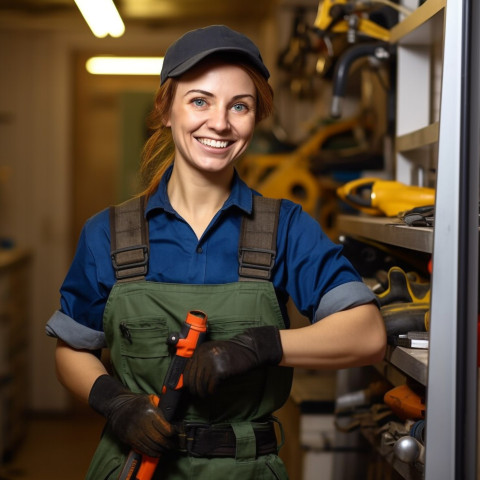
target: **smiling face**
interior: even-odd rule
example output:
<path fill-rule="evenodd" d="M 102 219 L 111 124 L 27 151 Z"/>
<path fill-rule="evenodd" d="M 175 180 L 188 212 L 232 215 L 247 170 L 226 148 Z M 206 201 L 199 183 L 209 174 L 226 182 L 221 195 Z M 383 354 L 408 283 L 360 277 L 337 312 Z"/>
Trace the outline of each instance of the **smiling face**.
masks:
<path fill-rule="evenodd" d="M 233 170 L 234 163 L 246 149 L 252 137 L 255 125 L 255 112 L 257 100 L 256 88 L 252 80 L 245 70 L 238 66 L 214 60 L 203 63 L 183 75 L 178 83 L 170 114 L 165 124 L 170 127 L 175 145 L 175 164 L 181 167 L 212 173 Z"/>

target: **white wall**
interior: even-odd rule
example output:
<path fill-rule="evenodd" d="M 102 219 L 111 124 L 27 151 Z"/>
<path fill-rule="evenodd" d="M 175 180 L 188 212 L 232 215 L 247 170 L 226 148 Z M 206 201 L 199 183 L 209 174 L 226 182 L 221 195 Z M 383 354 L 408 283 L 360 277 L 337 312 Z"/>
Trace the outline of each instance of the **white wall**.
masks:
<path fill-rule="evenodd" d="M 30 343 L 31 390 L 28 394 L 33 408 L 49 409 L 62 408 L 65 404 L 65 393 L 55 379 L 53 357 L 54 341 L 44 335 L 44 325 L 58 302 L 58 287 L 65 272 L 68 259 L 69 162 L 69 142 L 70 114 L 68 107 L 69 84 L 66 52 L 58 38 L 54 34 L 27 32 L 19 34 L 12 32 L 0 32 L 0 63 L 2 71 L 0 78 L 0 112 L 7 121 L 0 124 L 0 165 L 8 167 L 9 181 L 0 188 L 5 189 L 0 206 L 0 234 L 13 239 L 17 245 L 29 247 L 33 253 L 32 289 Z"/>

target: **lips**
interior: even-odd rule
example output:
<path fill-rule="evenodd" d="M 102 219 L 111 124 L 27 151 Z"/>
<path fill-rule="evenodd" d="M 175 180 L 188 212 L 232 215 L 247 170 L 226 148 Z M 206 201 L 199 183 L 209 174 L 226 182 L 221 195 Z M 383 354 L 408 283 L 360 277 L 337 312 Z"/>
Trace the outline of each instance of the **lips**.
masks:
<path fill-rule="evenodd" d="M 197 140 L 204 145 L 214 148 L 219 148 L 219 149 L 228 147 L 230 143 L 229 141 L 223 140 L 218 140 L 206 138 L 198 138 Z"/>

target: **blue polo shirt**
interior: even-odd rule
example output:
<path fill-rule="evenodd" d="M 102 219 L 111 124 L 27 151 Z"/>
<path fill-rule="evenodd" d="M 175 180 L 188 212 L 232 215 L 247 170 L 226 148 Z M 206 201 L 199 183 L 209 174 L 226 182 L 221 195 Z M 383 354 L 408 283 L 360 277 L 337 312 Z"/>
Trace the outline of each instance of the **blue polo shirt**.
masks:
<path fill-rule="evenodd" d="M 167 185 L 173 166 L 164 175 L 157 190 L 149 199 L 145 213 L 149 226 L 150 256 L 146 281 L 189 284 L 220 284 L 238 281 L 238 250 L 240 226 L 243 215 L 251 212 L 253 191 L 235 173 L 230 196 L 199 239 L 189 225 L 173 209 L 167 196 Z M 341 255 L 342 247 L 329 240 L 318 223 L 298 205 L 288 200 L 281 200 L 277 239 L 277 255 L 272 278 L 282 312 L 286 318 L 286 302 L 290 296 L 300 312 L 313 322 L 335 312 L 373 301 L 375 297 L 346 258 Z M 60 309 L 49 319 L 46 334 L 60 338 L 73 347 L 95 350 L 105 346 L 103 331 L 103 314 L 106 302 L 115 280 L 110 254 L 109 211 L 105 209 L 88 220 L 83 227 L 73 261 L 61 288 Z"/>

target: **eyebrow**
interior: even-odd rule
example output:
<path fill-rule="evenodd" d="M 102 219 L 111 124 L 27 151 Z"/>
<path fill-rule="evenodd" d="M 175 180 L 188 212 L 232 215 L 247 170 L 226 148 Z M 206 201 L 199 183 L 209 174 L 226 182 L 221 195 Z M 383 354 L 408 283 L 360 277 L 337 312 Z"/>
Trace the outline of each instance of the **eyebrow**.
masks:
<path fill-rule="evenodd" d="M 216 96 L 212 93 L 204 90 L 198 89 L 193 89 L 186 92 L 185 95 L 186 96 L 193 93 L 201 94 L 210 97 Z M 254 100 L 257 98 L 253 95 L 249 94 L 246 93 L 244 94 L 235 95 L 232 99 L 233 100 L 237 100 L 242 98 L 249 97 Z"/>

